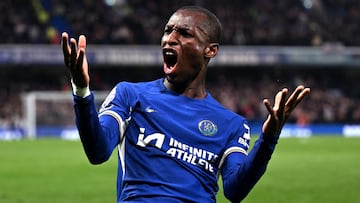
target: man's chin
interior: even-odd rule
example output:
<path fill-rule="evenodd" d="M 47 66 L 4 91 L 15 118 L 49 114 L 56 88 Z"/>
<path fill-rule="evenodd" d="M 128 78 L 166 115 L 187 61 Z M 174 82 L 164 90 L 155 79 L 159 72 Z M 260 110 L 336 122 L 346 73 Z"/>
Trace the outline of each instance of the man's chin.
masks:
<path fill-rule="evenodd" d="M 165 80 L 170 83 L 173 84 L 177 83 L 176 82 L 174 76 L 170 76 L 172 75 L 165 74 Z"/>

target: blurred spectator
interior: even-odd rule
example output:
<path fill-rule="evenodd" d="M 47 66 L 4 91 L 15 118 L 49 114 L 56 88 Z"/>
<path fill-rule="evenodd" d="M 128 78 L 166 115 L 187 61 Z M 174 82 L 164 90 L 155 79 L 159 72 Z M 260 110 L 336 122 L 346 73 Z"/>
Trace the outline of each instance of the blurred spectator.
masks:
<path fill-rule="evenodd" d="M 327 43 L 339 43 L 346 46 L 360 46 L 360 28 L 358 24 L 360 17 L 360 1 L 352 0 L 345 1 L 333 0 L 300 0 L 296 1 L 284 0 L 268 1 L 264 0 L 244 1 L 232 0 L 214 1 L 198 0 L 194 1 L 186 0 L 177 1 L 161 0 L 144 1 L 136 0 L 116 0 L 112 1 L 100 0 L 81 0 L 77 1 L 67 0 L 34 0 L 30 1 L 10 0 L 2 0 L 0 4 L 0 10 L 3 16 L 0 20 L 0 25 L 2 29 L 2 35 L 0 43 L 40 43 L 47 44 L 58 43 L 59 33 L 65 31 L 74 35 L 85 34 L 91 44 L 159 44 L 159 36 L 166 19 L 179 6 L 194 4 L 204 6 L 216 13 L 223 24 L 224 29 L 222 43 L 232 45 L 288 45 L 317 46 Z"/>
<path fill-rule="evenodd" d="M 360 72 L 356 70 L 349 71 L 338 69 L 329 70 L 316 68 L 305 72 L 301 69 L 283 69 L 254 67 L 241 68 L 217 67 L 210 70 L 208 74 L 207 86 L 211 94 L 221 103 L 235 112 L 245 116 L 250 121 L 257 121 L 262 120 L 267 116 L 267 112 L 261 101 L 265 98 L 273 99 L 271 94 L 285 86 L 292 89 L 299 84 L 303 84 L 312 88 L 311 95 L 305 99 L 290 118 L 290 122 L 305 125 L 312 123 L 344 123 L 349 124 L 360 123 L 360 89 L 353 86 Z M 36 90 L 47 90 L 70 91 L 69 81 L 63 78 L 65 70 L 57 69 L 38 68 L 30 74 L 26 74 L 26 67 L 2 68 L 0 79 L 0 127 L 15 125 L 21 124 L 22 112 L 21 93 Z M 107 90 L 117 82 L 120 76 L 121 80 L 133 81 L 160 77 L 154 73 L 154 68 L 142 69 L 142 77 L 137 74 L 139 68 L 113 68 L 105 69 L 101 68 L 93 68 L 91 84 L 93 90 Z M 50 124 L 69 123 L 68 116 L 74 110 L 68 105 L 60 105 L 62 112 L 55 112 L 57 116 L 48 116 L 51 107 L 44 103 L 38 110 L 40 122 Z"/>
<path fill-rule="evenodd" d="M 204 6 L 215 12 L 222 22 L 224 27 L 222 41 L 223 45 L 252 45 L 321 46 L 325 47 L 360 46 L 360 1 L 352 0 L 300 0 L 296 1 L 284 0 L 268 1 L 264 0 L 244 1 L 233 0 L 213 1 L 198 0 L 194 1 L 186 0 L 179 1 L 159 0 L 146 1 L 136 0 L 116 0 L 110 5 L 104 0 L 34 0 L 30 1 L 12 0 L 1 0 L 0 5 L 1 16 L 0 21 L 1 33 L 0 44 L 21 44 L 25 43 L 48 44 L 59 44 L 59 35 L 63 30 L 73 35 L 86 34 L 90 44 L 159 44 L 162 29 L 168 16 L 179 6 L 193 4 Z M 247 117 L 250 121 L 263 120 L 267 112 L 261 103 L 263 98 L 271 95 L 265 95 L 285 86 L 292 88 L 301 83 L 311 87 L 313 92 L 294 113 L 291 122 L 303 125 L 310 123 L 360 123 L 360 89 L 353 86 L 359 77 L 359 70 L 344 71 L 340 68 L 334 71 L 318 68 L 305 74 L 291 70 L 276 71 L 270 70 L 260 77 L 257 71 L 251 69 L 260 67 L 241 68 L 228 72 L 219 67 L 209 71 L 210 76 L 208 83 L 209 90 L 213 96 L 230 109 Z M 70 90 L 69 84 L 63 72 L 36 68 L 30 75 L 25 67 L 2 67 L 0 77 L 0 126 L 20 125 L 22 116 L 21 101 L 21 93 L 33 90 Z M 114 85 L 114 75 L 124 75 L 125 79 L 133 79 L 138 75 L 113 68 L 109 71 L 92 69 L 95 73 L 92 79 L 93 89 L 105 90 Z M 329 44 L 336 44 L 339 46 L 326 46 Z M 148 77 L 155 75 L 143 73 Z M 48 121 L 53 124 L 59 121 Z"/>

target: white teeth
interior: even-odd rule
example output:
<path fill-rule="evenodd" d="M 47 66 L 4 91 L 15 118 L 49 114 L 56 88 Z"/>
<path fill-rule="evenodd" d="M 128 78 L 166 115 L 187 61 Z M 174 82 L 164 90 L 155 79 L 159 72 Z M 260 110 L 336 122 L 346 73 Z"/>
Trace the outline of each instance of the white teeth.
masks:
<path fill-rule="evenodd" d="M 176 55 L 172 52 L 168 51 L 164 53 L 167 55 Z"/>

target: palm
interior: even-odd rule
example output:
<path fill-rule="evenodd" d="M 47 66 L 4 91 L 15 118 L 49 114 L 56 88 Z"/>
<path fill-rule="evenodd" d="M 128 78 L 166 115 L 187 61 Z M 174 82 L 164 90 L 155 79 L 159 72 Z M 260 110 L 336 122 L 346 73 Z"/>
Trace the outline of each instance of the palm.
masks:
<path fill-rule="evenodd" d="M 62 37 L 62 46 L 65 64 L 70 74 L 72 80 L 74 84 L 78 87 L 85 87 L 89 85 L 90 80 L 88 72 L 88 64 L 87 59 L 85 54 L 86 44 L 86 40 L 85 36 L 82 35 L 79 37 L 78 44 L 74 38 L 70 38 L 70 45 L 69 47 L 68 40 L 68 34 L 63 32 Z"/>
<path fill-rule="evenodd" d="M 284 125 L 290 116 L 292 112 L 295 108 L 310 91 L 310 88 L 306 88 L 303 86 L 298 86 L 286 101 L 286 96 L 289 90 L 285 88 L 278 92 L 275 97 L 275 102 L 273 108 L 267 98 L 263 102 L 269 113 L 269 115 L 265 122 L 264 122 L 262 130 L 264 135 L 269 136 L 275 136 L 279 135 Z"/>

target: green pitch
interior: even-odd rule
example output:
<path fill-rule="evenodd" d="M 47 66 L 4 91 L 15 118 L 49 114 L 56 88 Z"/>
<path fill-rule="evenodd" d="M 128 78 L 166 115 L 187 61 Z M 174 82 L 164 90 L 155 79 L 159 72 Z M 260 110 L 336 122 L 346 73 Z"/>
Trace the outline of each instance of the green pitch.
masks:
<path fill-rule="evenodd" d="M 55 139 L 40 139 L 36 140 L 9 141 L 11 142 L 0 141 L 0 202 L 5 203 L 91 203 L 108 203 L 115 202 L 116 197 L 115 193 L 117 161 L 115 152 L 109 162 L 102 165 L 94 166 L 89 164 L 85 156 L 80 141 L 66 141 Z M 266 173 L 249 195 L 243 202 L 248 203 L 299 203 L 330 202 L 334 203 L 341 202 L 360 202 L 359 190 L 360 186 L 360 138 L 350 138 L 321 136 L 308 138 L 284 138 L 280 140 Z M 220 191 L 218 195 L 218 202 L 223 203 L 227 202 Z"/>

